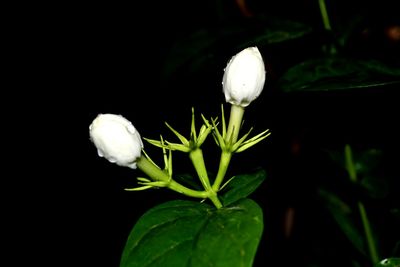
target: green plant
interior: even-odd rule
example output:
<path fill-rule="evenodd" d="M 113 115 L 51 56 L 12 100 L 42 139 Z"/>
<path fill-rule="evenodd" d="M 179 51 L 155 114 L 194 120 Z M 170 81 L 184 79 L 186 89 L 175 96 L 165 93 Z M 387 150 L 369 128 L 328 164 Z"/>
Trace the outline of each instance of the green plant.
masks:
<path fill-rule="evenodd" d="M 136 191 L 164 187 L 189 197 L 210 201 L 214 206 L 197 201 L 183 200 L 170 201 L 159 205 L 147 211 L 134 226 L 127 240 L 121 259 L 120 267 L 141 266 L 251 266 L 263 231 L 263 212 L 257 203 L 247 198 L 262 182 L 267 175 L 263 169 L 247 174 L 238 174 L 224 182 L 231 159 L 233 155 L 244 151 L 271 135 L 268 130 L 249 138 L 252 129 L 240 137 L 245 108 L 261 94 L 265 80 L 265 71 L 263 59 L 256 46 L 245 49 L 236 55 L 228 62 L 223 79 L 223 88 L 227 102 L 232 105 L 227 125 L 222 104 L 221 122 L 216 118 L 207 119 L 202 114 L 203 124 L 198 132 L 193 108 L 189 139 L 185 137 L 166 122 L 168 127 L 181 143 L 168 142 L 161 135 L 159 140 L 143 138 L 149 143 L 162 149 L 165 167 L 161 168 L 144 152 L 144 146 L 140 135 L 132 123 L 122 116 L 113 114 L 100 114 L 94 119 L 89 128 L 91 140 L 98 149 L 98 154 L 113 163 L 134 169 L 139 168 L 148 177 L 138 177 L 139 187 L 125 190 Z M 201 183 L 203 189 L 190 188 L 182 184 L 174 178 L 172 158 L 173 151 L 187 153 Z M 211 179 L 205 163 L 202 147 L 209 134 L 213 135 L 215 142 L 221 149 L 220 162 L 216 176 Z M 194 177 L 185 177 L 186 182 L 195 182 Z"/>
<path fill-rule="evenodd" d="M 397 230 L 399 222 L 398 184 L 396 164 L 398 132 L 392 126 L 398 119 L 397 91 L 400 84 L 400 66 L 395 51 L 396 37 L 380 42 L 371 39 L 382 36 L 373 34 L 380 30 L 386 39 L 388 29 L 398 29 L 398 23 L 378 17 L 380 29 L 368 20 L 367 3 L 345 3 L 319 0 L 313 1 L 308 11 L 298 11 L 318 18 L 320 22 L 313 24 L 299 20 L 287 7 L 296 4 L 283 1 L 285 6 L 283 17 L 268 6 L 269 13 L 251 12 L 245 1 L 236 1 L 245 19 L 231 20 L 224 10 L 224 1 L 216 1 L 218 21 L 211 30 L 206 27 L 195 29 L 172 45 L 166 58 L 161 78 L 166 87 L 187 88 L 187 83 L 196 88 L 194 81 L 199 81 L 215 71 L 216 62 L 225 61 L 226 53 L 256 45 L 267 60 L 268 80 L 268 105 L 258 106 L 257 121 L 269 125 L 271 116 L 275 123 L 274 134 L 276 150 L 264 151 L 263 159 L 274 171 L 264 168 L 254 172 L 225 177 L 230 161 L 236 137 L 226 143 L 228 134 L 238 127 L 226 127 L 223 106 L 221 118 L 206 119 L 202 114 L 200 132 L 195 126 L 195 114 L 193 108 L 190 136 L 184 136 L 169 124 L 165 124 L 181 142 L 173 143 L 163 137 L 145 140 L 163 150 L 164 168 L 154 168 L 155 164 L 146 154 L 138 165 L 149 177 L 138 177 L 140 187 L 129 189 L 134 191 L 152 188 L 165 187 L 205 202 L 180 200 L 169 202 L 148 211 L 140 220 L 133 230 L 123 255 L 123 264 L 146 258 L 145 264 L 165 266 L 183 264 L 191 266 L 203 266 L 205 261 L 225 266 L 230 262 L 252 264 L 264 226 L 263 214 L 270 208 L 287 210 L 284 241 L 267 235 L 267 239 L 277 243 L 269 246 L 279 259 L 266 259 L 268 263 L 285 265 L 285 260 L 292 259 L 288 265 L 311 266 L 398 266 L 400 237 Z M 202 149 L 208 135 L 212 135 L 221 149 L 221 164 L 215 174 L 205 167 Z M 264 182 L 267 172 L 272 181 L 269 185 L 283 204 L 274 202 L 261 205 L 247 198 Z M 187 152 L 201 184 L 192 175 L 172 173 L 172 153 Z M 243 232 L 249 231 L 248 239 L 254 240 L 246 245 L 233 242 L 231 237 L 212 226 L 226 225 L 227 233 L 234 232 L 228 218 L 235 222 L 243 221 Z M 228 125 L 241 125 L 242 115 L 235 102 Z M 265 138 L 269 132 L 264 132 L 239 144 L 235 150 Z M 270 217 L 269 231 L 280 231 L 280 217 Z M 204 92 L 193 100 L 210 97 L 203 86 L 198 85 Z M 297 222 L 306 208 L 307 223 Z M 199 250 L 191 250 L 186 244 L 199 244 Z M 228 244 L 237 244 L 236 250 L 226 250 Z M 291 148 L 289 153 L 282 155 L 286 146 Z M 240 240 L 247 241 L 246 237 L 236 236 Z M 164 242 L 165 246 L 158 248 L 159 242 Z M 244 250 L 246 257 L 238 259 Z M 239 246 L 248 249 L 238 251 Z M 302 236 L 299 232 L 309 230 Z M 301 202 L 309 198 L 312 202 Z M 372 8 L 381 4 L 373 3 Z"/>

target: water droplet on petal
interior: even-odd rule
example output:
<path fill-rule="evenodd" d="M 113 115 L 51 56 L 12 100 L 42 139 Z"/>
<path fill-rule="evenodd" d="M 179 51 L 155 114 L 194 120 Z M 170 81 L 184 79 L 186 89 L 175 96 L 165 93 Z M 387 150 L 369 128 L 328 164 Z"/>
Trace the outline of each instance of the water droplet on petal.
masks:
<path fill-rule="evenodd" d="M 127 126 L 127 129 L 129 133 L 134 134 L 135 134 L 136 130 L 133 125 L 131 125 L 131 124 Z"/>
<path fill-rule="evenodd" d="M 98 156 L 103 157 L 104 157 L 104 153 L 99 149 L 97 150 Z"/>

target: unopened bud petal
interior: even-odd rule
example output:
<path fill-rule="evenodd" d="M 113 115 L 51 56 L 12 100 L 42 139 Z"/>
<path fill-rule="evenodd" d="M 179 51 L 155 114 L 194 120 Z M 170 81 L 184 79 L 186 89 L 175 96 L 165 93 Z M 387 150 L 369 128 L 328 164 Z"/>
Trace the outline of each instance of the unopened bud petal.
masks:
<path fill-rule="evenodd" d="M 140 135 L 130 121 L 120 115 L 110 114 L 99 114 L 93 121 L 89 127 L 90 138 L 98 150 L 98 155 L 105 158 L 111 162 L 121 166 L 125 166 L 136 170 L 136 160 L 141 156 L 141 152 L 143 145 Z"/>
<path fill-rule="evenodd" d="M 243 50 L 231 58 L 224 71 L 223 82 L 223 91 L 227 102 L 244 107 L 248 106 L 249 104 L 259 96 L 263 89 L 265 81 L 265 75 L 266 73 L 263 59 L 257 47 L 250 47 Z"/>

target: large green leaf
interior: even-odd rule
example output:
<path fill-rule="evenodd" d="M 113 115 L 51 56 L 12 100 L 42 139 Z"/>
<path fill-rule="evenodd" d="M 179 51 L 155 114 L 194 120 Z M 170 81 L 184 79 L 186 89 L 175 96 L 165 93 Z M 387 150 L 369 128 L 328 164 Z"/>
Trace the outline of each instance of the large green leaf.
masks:
<path fill-rule="evenodd" d="M 352 211 L 350 207 L 336 195 L 332 193 L 322 189 L 320 189 L 318 193 L 319 193 L 320 197 L 324 200 L 325 204 L 335 220 L 343 232 L 349 240 L 362 254 L 367 255 L 365 251 L 366 246 L 364 241 L 363 236 L 359 231 L 352 219 Z"/>
<path fill-rule="evenodd" d="M 160 267 L 196 267 L 213 266 L 248 267 L 252 266 L 255 255 L 263 230 L 263 213 L 258 204 L 249 199 L 243 199 L 231 206 L 217 209 L 206 204 L 190 201 L 176 200 L 159 205 L 149 210 L 137 221 L 130 234 L 122 255 L 120 267 Z"/>
<path fill-rule="evenodd" d="M 223 194 L 220 198 L 225 207 L 231 204 L 238 200 L 246 197 L 256 190 L 266 178 L 266 170 L 260 169 L 248 174 L 238 175 L 233 178 L 222 191 Z"/>
<path fill-rule="evenodd" d="M 400 69 L 388 66 L 381 62 L 374 60 L 360 60 L 336 57 L 321 58 L 311 59 L 301 63 L 291 68 L 282 76 L 278 82 L 278 86 L 285 92 L 307 91 L 319 91 L 342 90 L 350 89 L 371 88 L 382 86 L 391 86 L 395 84 L 400 85 Z"/>

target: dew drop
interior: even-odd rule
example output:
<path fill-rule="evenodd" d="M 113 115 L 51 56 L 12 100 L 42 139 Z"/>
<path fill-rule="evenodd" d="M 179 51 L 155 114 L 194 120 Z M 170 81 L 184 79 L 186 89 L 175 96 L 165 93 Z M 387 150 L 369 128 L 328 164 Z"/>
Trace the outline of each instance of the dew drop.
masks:
<path fill-rule="evenodd" d="M 136 130 L 133 125 L 131 125 L 131 124 L 127 126 L 127 129 L 129 133 L 134 134 L 135 134 Z"/>
<path fill-rule="evenodd" d="M 108 157 L 108 159 L 111 163 L 115 163 L 116 161 L 116 159 L 112 157 Z"/>

